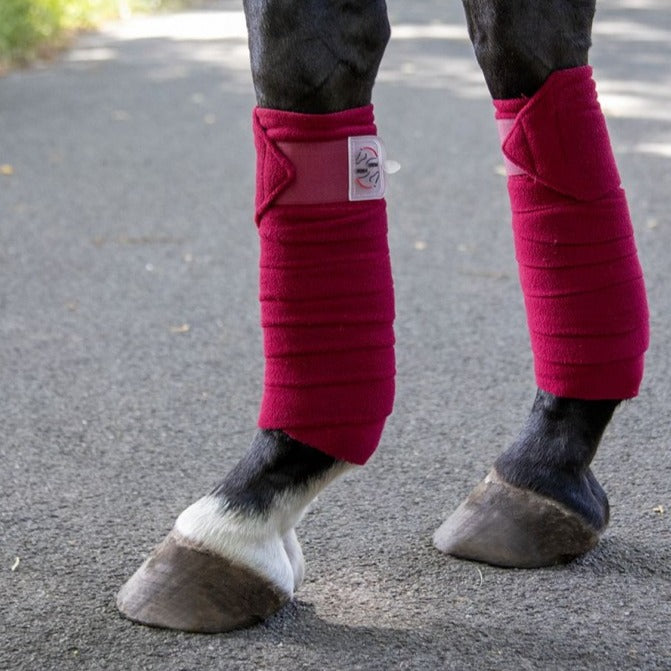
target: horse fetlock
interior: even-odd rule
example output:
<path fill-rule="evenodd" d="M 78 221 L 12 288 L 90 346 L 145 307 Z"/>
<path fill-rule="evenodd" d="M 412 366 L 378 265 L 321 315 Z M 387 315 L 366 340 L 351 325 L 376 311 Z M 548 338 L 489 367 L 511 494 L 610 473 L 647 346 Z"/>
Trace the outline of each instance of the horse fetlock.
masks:
<path fill-rule="evenodd" d="M 290 438 L 280 431 L 259 431 L 247 454 L 212 493 L 199 499 L 180 514 L 171 532 L 121 589 L 117 599 L 119 610 L 130 619 L 153 626 L 203 632 L 223 631 L 252 625 L 273 614 L 289 601 L 302 583 L 305 571 L 303 554 L 294 529 L 310 503 L 323 488 L 351 465 L 323 454 Z"/>
<path fill-rule="evenodd" d="M 528 419 L 516 441 L 496 460 L 494 468 L 434 534 L 434 545 L 441 551 L 460 557 L 502 566 L 525 568 L 563 563 L 583 554 L 593 548 L 609 520 L 609 506 L 606 494 L 589 467 L 604 431 L 619 401 L 589 401 L 561 398 L 539 389 Z"/>
<path fill-rule="evenodd" d="M 273 516 L 282 527 L 281 533 L 286 532 L 297 524 L 307 505 L 325 486 L 352 465 L 335 458 L 293 439 L 282 431 L 264 429 L 257 432 L 248 451 L 213 491 L 212 495 L 224 503 L 229 509 L 251 514 Z"/>
<path fill-rule="evenodd" d="M 619 401 L 591 401 L 561 398 L 539 389 L 528 419 L 517 439 L 495 462 L 495 470 L 502 479 L 513 486 L 532 491 L 558 502 L 579 515 L 595 529 L 602 530 L 609 522 L 609 508 L 606 494 L 589 467 L 598 447 L 602 435 Z"/>

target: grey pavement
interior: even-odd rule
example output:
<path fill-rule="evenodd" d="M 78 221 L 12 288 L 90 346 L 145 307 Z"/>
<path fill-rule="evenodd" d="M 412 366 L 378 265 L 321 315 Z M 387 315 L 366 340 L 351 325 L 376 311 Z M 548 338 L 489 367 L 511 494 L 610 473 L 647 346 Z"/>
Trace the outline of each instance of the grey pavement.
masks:
<path fill-rule="evenodd" d="M 533 400 L 534 382 L 509 227 L 508 205 L 490 102 L 466 38 L 460 2 L 390 0 L 394 32 L 375 92 L 378 124 L 391 155 L 404 166 L 389 188 L 391 242 L 398 302 L 398 400 L 380 448 L 369 464 L 326 489 L 298 529 L 307 560 L 307 581 L 291 605 L 256 629 L 211 637 L 140 628 L 117 616 L 114 593 L 186 505 L 207 491 L 245 450 L 254 431 L 262 368 L 256 289 L 257 240 L 251 214 L 254 161 L 249 119 L 253 101 L 240 5 L 226 0 L 195 13 L 135 20 L 83 37 L 57 61 L 0 78 L 0 248 L 0 669 L 234 669 L 671 669 L 671 272 L 671 8 L 666 0 L 601 0 L 591 57 L 633 215 L 652 308 L 652 341 L 641 396 L 618 411 L 593 466 L 612 500 L 612 522 L 597 550 L 568 566 L 534 571 L 503 570 L 447 558 L 431 549 L 430 534 L 482 476 L 519 428 Z"/>

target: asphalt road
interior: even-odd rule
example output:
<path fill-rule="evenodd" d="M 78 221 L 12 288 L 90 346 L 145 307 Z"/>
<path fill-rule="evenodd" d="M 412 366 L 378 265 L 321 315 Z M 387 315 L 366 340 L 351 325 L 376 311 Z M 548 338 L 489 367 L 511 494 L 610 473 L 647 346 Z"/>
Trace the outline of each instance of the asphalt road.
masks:
<path fill-rule="evenodd" d="M 652 309 L 652 341 L 642 393 L 616 415 L 593 466 L 612 500 L 612 524 L 596 551 L 566 567 L 529 571 L 502 570 L 446 558 L 431 549 L 430 534 L 482 476 L 519 427 L 531 404 L 534 382 L 509 228 L 507 201 L 490 102 L 466 38 L 460 2 L 390 0 L 394 32 L 375 92 L 378 124 L 391 156 L 403 164 L 389 192 L 391 239 L 398 303 L 398 401 L 374 460 L 326 490 L 299 528 L 308 565 L 306 583 L 291 606 L 254 630 L 214 636 L 185 635 L 135 626 L 116 615 L 114 593 L 186 505 L 209 489 L 244 451 L 253 433 L 262 371 L 256 288 L 257 241 L 251 215 L 254 162 L 249 118 L 253 102 L 240 4 L 225 0 L 203 13 L 134 20 L 82 38 L 57 61 L 0 78 L 0 491 L 0 669 L 168 669 L 671 669 L 671 302 L 669 254 L 671 247 L 671 10 L 666 0 L 601 0 L 591 55 L 635 223 Z"/>

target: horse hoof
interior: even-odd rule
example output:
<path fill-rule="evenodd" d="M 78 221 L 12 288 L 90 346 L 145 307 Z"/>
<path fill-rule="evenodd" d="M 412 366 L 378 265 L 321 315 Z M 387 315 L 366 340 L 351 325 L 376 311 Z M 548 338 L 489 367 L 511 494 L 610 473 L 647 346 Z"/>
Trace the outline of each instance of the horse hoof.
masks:
<path fill-rule="evenodd" d="M 568 562 L 592 549 L 598 541 L 599 533 L 575 513 L 558 502 L 531 491 L 518 488 L 504 482 L 493 469 L 455 511 L 434 533 L 433 542 L 438 550 L 460 558 L 473 560 L 504 567 L 533 568 Z"/>
<path fill-rule="evenodd" d="M 278 611 L 291 597 L 268 580 L 249 569 L 203 549 L 172 531 L 121 589 L 117 597 L 117 606 L 121 613 L 129 619 L 146 625 L 192 632 L 211 633 L 224 632 L 256 624 Z"/>

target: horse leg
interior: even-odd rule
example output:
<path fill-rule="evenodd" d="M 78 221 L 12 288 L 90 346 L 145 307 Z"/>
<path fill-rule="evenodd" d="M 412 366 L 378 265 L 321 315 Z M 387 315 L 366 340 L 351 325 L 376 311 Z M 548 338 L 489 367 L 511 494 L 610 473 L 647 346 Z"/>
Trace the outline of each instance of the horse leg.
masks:
<path fill-rule="evenodd" d="M 172 531 L 122 588 L 116 603 L 129 619 L 155 626 L 202 632 L 224 631 L 256 623 L 280 609 L 291 597 L 303 578 L 303 557 L 294 529 L 311 500 L 323 487 L 353 464 L 363 464 L 374 450 L 393 399 L 393 301 L 383 199 L 349 202 L 346 181 L 340 184 L 332 172 L 348 174 L 348 137 L 375 134 L 370 103 L 373 84 L 390 33 L 384 0 L 245 0 L 253 78 L 258 104 L 253 117 L 258 158 L 256 216 L 261 242 L 261 294 L 266 366 L 264 393 L 258 431 L 247 454 L 212 492 L 186 509 L 178 518 Z M 298 188 L 307 176 L 313 178 L 311 189 Z M 336 183 L 336 191 L 323 192 L 325 182 Z"/>
<path fill-rule="evenodd" d="M 470 38 L 495 104 L 507 167 L 516 247 L 539 388 L 528 419 L 514 443 L 496 460 L 493 470 L 434 534 L 436 548 L 457 556 L 503 566 L 530 567 L 565 562 L 593 548 L 609 520 L 608 498 L 589 467 L 602 435 L 619 401 L 636 395 L 642 374 L 642 359 L 647 343 L 647 309 L 641 271 L 636 255 L 631 224 L 587 62 L 595 0 L 551 0 L 541 3 L 531 0 L 464 0 Z"/>

